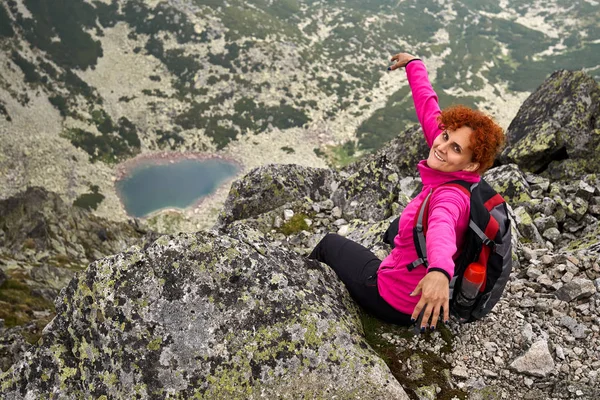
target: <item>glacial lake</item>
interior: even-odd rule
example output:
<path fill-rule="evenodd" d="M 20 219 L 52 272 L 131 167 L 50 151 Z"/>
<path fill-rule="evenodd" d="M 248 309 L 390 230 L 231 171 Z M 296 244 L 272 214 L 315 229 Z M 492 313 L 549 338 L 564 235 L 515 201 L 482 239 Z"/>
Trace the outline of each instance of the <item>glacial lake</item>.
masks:
<path fill-rule="evenodd" d="M 117 193 L 121 200 L 128 214 L 135 217 L 143 217 L 155 211 L 166 208 L 173 208 L 184 209 L 198 202 L 204 197 L 211 195 L 221 184 L 239 172 L 239 168 L 237 164 L 220 159 L 185 159 L 175 161 L 171 163 L 157 163 L 150 160 L 142 162 L 128 171 L 125 177 L 115 183 Z"/>

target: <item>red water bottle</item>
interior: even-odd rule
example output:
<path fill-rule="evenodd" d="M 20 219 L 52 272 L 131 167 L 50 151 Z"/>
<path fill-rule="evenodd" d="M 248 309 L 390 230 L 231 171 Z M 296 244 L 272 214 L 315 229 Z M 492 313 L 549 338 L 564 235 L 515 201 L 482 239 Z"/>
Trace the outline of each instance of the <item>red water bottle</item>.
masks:
<path fill-rule="evenodd" d="M 469 264 L 462 278 L 460 291 L 457 296 L 454 307 L 454 310 L 460 322 L 467 322 L 470 318 L 471 312 L 480 289 L 485 281 L 486 275 L 486 267 L 478 262 Z"/>

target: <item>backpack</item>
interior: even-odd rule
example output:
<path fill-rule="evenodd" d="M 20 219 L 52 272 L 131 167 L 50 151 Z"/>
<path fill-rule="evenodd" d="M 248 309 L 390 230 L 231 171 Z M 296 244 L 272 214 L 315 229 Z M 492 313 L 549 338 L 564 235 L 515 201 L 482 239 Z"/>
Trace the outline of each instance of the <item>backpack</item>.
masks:
<path fill-rule="evenodd" d="M 461 252 L 455 261 L 455 273 L 450 282 L 450 311 L 453 312 L 456 297 L 452 293 L 460 293 L 462 277 L 468 265 L 476 260 L 486 267 L 486 278 L 470 313 L 470 317 L 466 322 L 471 322 L 480 319 L 489 313 L 501 297 L 512 270 L 512 249 L 510 221 L 506 201 L 487 183 L 482 179 L 477 183 L 473 184 L 463 181 L 451 181 L 442 186 L 456 186 L 470 198 L 470 220 Z M 409 271 L 421 265 L 428 268 L 425 236 L 427 231 L 427 220 L 429 205 L 429 200 L 435 187 L 427 195 L 418 210 L 413 231 L 413 238 L 416 250 L 419 258 L 408 266 Z M 392 225 L 385 234 L 384 241 L 393 245 L 393 238 L 398 231 L 397 221 L 394 232 L 392 237 Z"/>

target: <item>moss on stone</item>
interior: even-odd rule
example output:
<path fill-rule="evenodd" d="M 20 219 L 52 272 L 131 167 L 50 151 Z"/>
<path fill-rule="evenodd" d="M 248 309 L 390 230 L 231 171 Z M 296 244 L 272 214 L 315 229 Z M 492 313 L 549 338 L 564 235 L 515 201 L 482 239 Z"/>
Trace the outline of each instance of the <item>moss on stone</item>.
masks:
<path fill-rule="evenodd" d="M 309 218 L 306 214 L 298 213 L 291 217 L 289 221 L 287 221 L 280 227 L 280 232 L 288 236 L 294 234 L 298 233 L 304 230 L 307 231 L 310 229 L 308 225 L 305 220 Z"/>

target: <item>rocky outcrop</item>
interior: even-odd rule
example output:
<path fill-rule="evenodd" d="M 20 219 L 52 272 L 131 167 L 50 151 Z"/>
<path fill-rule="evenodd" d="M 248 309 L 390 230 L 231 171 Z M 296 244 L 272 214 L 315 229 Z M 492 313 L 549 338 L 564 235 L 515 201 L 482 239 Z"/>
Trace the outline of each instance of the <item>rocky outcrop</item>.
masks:
<path fill-rule="evenodd" d="M 43 328 L 54 316 L 53 302 L 60 290 L 66 286 L 76 273 L 86 267 L 91 261 L 123 251 L 133 244 L 143 245 L 144 240 L 151 242 L 158 236 L 152 232 L 147 232 L 135 222 L 127 223 L 116 223 L 95 216 L 86 210 L 65 204 L 58 195 L 41 188 L 29 188 L 27 191 L 0 202 L 0 326 L 4 325 L 0 330 L 0 369 L 5 370 L 16 360 L 27 346 L 37 341 Z"/>
<path fill-rule="evenodd" d="M 218 226 L 223 226 L 233 221 L 255 217 L 297 199 L 306 198 L 313 200 L 320 200 L 328 198 L 332 190 L 331 184 L 336 173 L 328 169 L 309 168 L 297 165 L 267 165 L 253 170 L 242 179 L 235 181 L 232 185 L 228 199 L 219 217 Z"/>
<path fill-rule="evenodd" d="M 271 244 L 254 230 L 238 228 L 227 237 L 205 232 L 162 237 L 145 250 L 135 249 L 91 264 L 85 273 L 72 280 L 57 301 L 57 316 L 45 329 L 43 339 L 33 351 L 0 378 L 2 398 L 35 398 L 52 392 L 66 398 L 92 397 L 125 398 L 217 398 L 240 399 L 265 398 L 408 398 L 385 364 L 365 342 L 355 306 L 340 282 L 330 270 Z"/>
<path fill-rule="evenodd" d="M 600 85 L 590 76 L 580 71 L 557 71 L 540 86 L 523 104 L 507 130 L 508 145 L 500 157 L 504 163 L 515 163 L 526 171 L 539 173 L 547 169 L 554 178 L 578 177 L 586 173 L 593 173 L 600 170 L 600 161 L 596 158 L 600 147 Z"/>
<path fill-rule="evenodd" d="M 120 251 L 134 239 L 140 239 L 146 232 L 140 227 L 136 227 L 135 223 L 111 223 L 81 208 L 67 205 L 57 194 L 49 192 L 42 188 L 31 188 L 8 199 L 0 201 L 0 228 L 4 234 L 0 236 L 0 247 L 12 254 L 48 253 L 62 256 L 62 263 L 87 264 L 91 261 Z"/>

